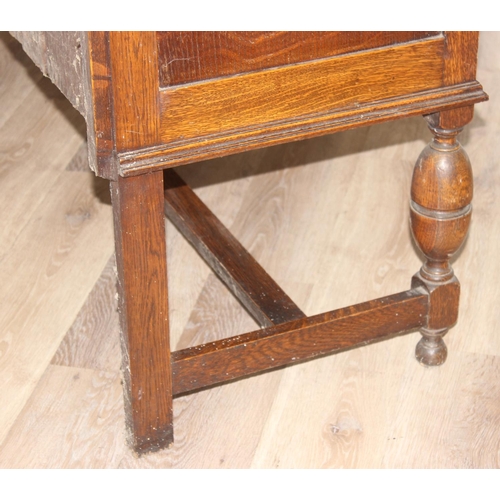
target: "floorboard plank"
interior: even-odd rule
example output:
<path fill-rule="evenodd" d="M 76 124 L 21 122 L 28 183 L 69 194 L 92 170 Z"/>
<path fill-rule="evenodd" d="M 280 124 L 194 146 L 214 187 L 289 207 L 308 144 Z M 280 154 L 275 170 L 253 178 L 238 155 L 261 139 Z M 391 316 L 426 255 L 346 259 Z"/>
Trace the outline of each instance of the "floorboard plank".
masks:
<path fill-rule="evenodd" d="M 40 469 L 63 468 L 79 469 L 88 468 L 116 468 L 124 452 L 123 401 L 120 376 L 116 373 L 50 365 L 0 448 L 0 468 L 21 468 Z"/>

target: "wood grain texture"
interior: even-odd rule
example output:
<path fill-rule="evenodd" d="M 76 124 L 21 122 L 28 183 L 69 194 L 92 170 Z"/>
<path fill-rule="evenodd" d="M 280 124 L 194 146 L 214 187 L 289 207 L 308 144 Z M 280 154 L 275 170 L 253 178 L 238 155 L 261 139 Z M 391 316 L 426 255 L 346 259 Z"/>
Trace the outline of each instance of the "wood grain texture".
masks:
<path fill-rule="evenodd" d="M 169 326 L 168 317 L 168 295 L 165 229 L 163 210 L 163 177 L 161 172 L 111 182 L 111 191 L 114 217 L 116 258 L 118 279 L 118 295 L 120 318 L 125 406 L 131 446 L 138 452 L 152 451 L 169 445 L 173 438 Z"/>
<path fill-rule="evenodd" d="M 85 299 L 89 290 L 102 270 L 107 245 L 112 245 L 112 230 L 109 207 L 100 204 L 95 190 L 94 177 L 90 172 L 65 172 L 65 168 L 82 143 L 85 126 L 80 115 L 48 79 L 42 78 L 18 51 L 20 45 L 3 33 L 0 44 L 1 61 L 11 61 L 10 69 L 2 73 L 1 109 L 6 111 L 2 116 L 0 158 L 1 194 L 0 198 L 2 214 L 0 248 L 1 287 L 0 330 L 1 360 L 0 393 L 5 404 L 0 412 L 0 440 L 3 440 L 25 404 Z M 24 196 L 19 196 L 20 186 L 24 186 Z M 44 238 L 48 238 L 46 245 L 38 245 Z M 40 338 L 44 346 L 40 349 Z"/>
<path fill-rule="evenodd" d="M 275 166 L 304 157 L 310 149 L 302 147 L 299 154 L 286 148 L 255 151 L 250 154 L 210 162 L 210 168 L 200 169 L 193 166 L 182 169 L 182 174 L 196 189 L 199 195 L 251 252 L 254 258 L 265 263 L 281 281 L 289 286 L 295 296 L 307 297 L 311 284 L 297 283 L 289 263 L 280 256 L 280 248 L 292 249 L 294 245 L 289 245 L 287 228 L 290 221 L 300 219 L 303 203 L 286 188 L 293 186 L 298 190 L 303 183 L 293 175 L 293 169 L 275 170 Z M 260 431 L 273 404 L 273 398 L 282 376 L 282 370 L 271 373 L 174 399 L 175 440 L 170 449 L 144 456 L 139 461 L 128 452 L 119 467 L 128 468 L 187 468 L 194 462 L 202 468 L 218 468 L 249 467 L 259 440 Z M 203 287 L 179 338 L 173 345 L 179 349 L 224 338 L 229 332 L 242 333 L 255 330 L 256 324 L 222 283 L 211 274 Z M 194 284 L 186 278 L 179 285 L 176 294 L 184 295 Z M 170 259 L 172 272 L 179 271 L 180 277 L 185 276 L 190 269 L 176 270 Z M 179 247 L 178 253 L 186 255 L 186 251 Z M 232 401 L 228 406 L 223 401 Z M 232 169 L 234 160 L 238 160 Z M 278 226 L 282 231 L 276 232 Z"/>
<path fill-rule="evenodd" d="M 493 373 L 498 367 L 498 358 L 458 354 L 454 362 L 435 369 L 414 371 L 411 364 L 395 358 L 390 363 L 382 356 L 378 362 L 366 352 L 360 348 L 339 359 L 334 368 L 319 360 L 313 372 L 306 363 L 287 370 L 282 381 L 274 412 L 269 416 L 252 468 L 289 469 L 336 468 L 356 469 L 481 468 L 496 469 L 499 463 L 498 449 L 499 435 L 493 427 L 498 424 L 500 414 L 493 395 L 499 379 Z M 322 386 L 320 398 L 308 391 L 300 381 L 305 378 Z M 478 383 L 478 373 L 482 381 L 491 376 L 488 384 Z"/>
<path fill-rule="evenodd" d="M 377 124 L 403 117 L 430 114 L 440 110 L 451 110 L 457 106 L 466 106 L 489 99 L 479 83 L 471 83 L 408 95 L 398 98 L 392 98 L 349 108 L 335 110 L 330 113 L 300 117 L 273 123 L 262 127 L 235 130 L 198 139 L 184 140 L 131 153 L 122 153 L 118 155 L 119 171 L 122 176 L 134 175 L 139 172 L 165 168 L 236 153 L 242 152 L 261 147 L 275 145 L 295 140 L 310 138 L 329 133 L 344 131 L 356 127 Z"/>
<path fill-rule="evenodd" d="M 114 129 L 114 111 L 112 73 L 109 44 L 109 33 L 101 31 L 87 32 L 84 53 L 88 60 L 88 71 L 86 78 L 84 90 L 88 100 L 87 131 L 87 140 L 89 148 L 89 166 L 96 174 L 109 179 L 116 179 L 116 167 L 114 163 L 114 156 L 116 137 Z"/>
<path fill-rule="evenodd" d="M 5 121 L 11 117 L 15 109 L 23 102 L 27 95 L 33 91 L 33 84 L 39 82 L 44 76 L 32 62 L 23 49 L 20 43 L 6 32 L 0 32 L 0 42 L 2 49 L 0 52 L 0 73 L 2 77 L 0 85 L 0 97 L 2 104 L 2 112 L 0 115 L 0 127 L 4 125 Z M 20 65 L 25 69 L 22 72 L 17 70 Z"/>
<path fill-rule="evenodd" d="M 283 248 L 292 253 L 300 239 L 290 233 L 292 222 L 308 216 L 304 211 L 306 200 L 298 196 L 311 177 L 302 163 L 318 148 L 308 148 L 305 144 L 297 143 L 293 149 L 281 148 L 255 151 L 249 154 L 209 162 L 203 170 L 192 165 L 182 169 L 182 174 L 196 189 L 198 194 L 251 252 L 254 257 L 269 267 L 280 282 L 286 284 L 295 297 L 308 297 L 313 285 L 295 280 L 298 267 L 283 257 Z M 283 374 L 281 370 L 183 397 L 174 399 L 175 441 L 170 449 L 146 456 L 139 461 L 128 453 L 120 466 L 126 468 L 187 468 L 195 461 L 201 468 L 249 467 L 259 440 L 259 434 L 273 405 L 273 398 Z M 223 284 L 212 274 L 202 289 L 179 339 L 173 345 L 178 349 L 223 338 L 231 332 L 242 333 L 254 330 L 257 326 Z M 176 294 L 185 294 L 193 285 L 186 278 L 177 289 Z M 281 169 L 277 166 L 294 164 L 295 168 Z M 190 269 L 185 268 L 178 274 L 185 275 Z M 297 170 L 303 174 L 300 178 L 296 177 Z M 172 272 L 176 272 L 175 266 L 171 265 Z M 303 264 L 310 259 L 301 259 Z M 232 401 L 226 406 L 223 401 Z M 178 249 L 184 255 L 188 252 Z"/>
<path fill-rule="evenodd" d="M 322 114 L 351 106 L 356 107 L 381 100 L 438 88 L 443 84 L 443 39 L 394 46 L 389 48 L 363 52 L 264 71 L 164 90 L 160 93 L 161 121 L 160 137 L 163 142 L 177 141 L 239 129 L 273 123 L 303 116 Z"/>
<path fill-rule="evenodd" d="M 281 249 L 292 252 L 294 245 L 290 243 L 289 224 L 302 216 L 304 200 L 296 197 L 308 176 L 304 168 L 276 169 L 276 166 L 292 161 L 300 162 L 312 149 L 302 146 L 291 151 L 285 148 L 257 151 L 239 157 L 234 170 L 230 158 L 211 162 L 208 169 L 189 167 L 183 169 L 183 176 L 196 186 L 200 196 L 245 245 L 256 259 L 263 262 L 296 296 L 307 297 L 313 285 L 295 281 L 297 268 L 283 256 Z M 194 462 L 202 468 L 218 468 L 249 467 L 259 440 L 260 432 L 273 405 L 273 399 L 283 373 L 278 371 L 182 397 L 174 399 L 175 440 L 170 449 L 145 456 L 139 461 L 128 452 L 119 467 L 128 468 L 187 468 Z M 179 339 L 173 345 L 179 349 L 224 338 L 230 333 L 242 333 L 254 330 L 257 326 L 223 284 L 212 274 L 206 282 Z M 184 294 L 193 284 L 186 278 L 175 294 Z M 294 176 L 298 169 L 303 171 L 304 180 Z M 188 272 L 185 267 L 180 276 Z M 235 168 L 240 173 L 234 176 Z M 296 187 L 291 193 L 289 187 Z"/>
<path fill-rule="evenodd" d="M 195 194 L 176 172 L 168 170 L 164 172 L 165 200 L 165 213 L 198 252 L 207 262 L 214 272 L 218 275 L 258 322 L 263 327 L 282 323 L 305 317 L 303 313 L 290 298 L 222 224 L 213 213 Z"/>
<path fill-rule="evenodd" d="M 245 199 L 243 195 L 252 183 L 252 173 L 258 173 L 262 167 L 260 150 L 254 154 L 222 159 L 217 162 L 210 162 L 206 171 L 207 176 L 200 176 L 199 164 L 179 168 L 181 175 L 194 187 L 195 191 L 205 204 L 210 207 L 227 227 L 234 229 L 239 220 L 239 211 Z M 204 284 L 212 273 L 205 261 L 201 259 L 196 251 L 168 219 L 166 219 L 167 239 L 167 250 L 169 266 L 169 288 L 178 292 L 169 297 L 171 328 L 171 347 L 178 346 L 183 331 L 191 316 L 191 311 L 195 308 L 200 294 L 204 288 Z M 209 312 L 212 318 L 217 318 L 216 297 Z M 215 191 L 211 188 L 215 182 L 221 190 Z M 226 182 L 228 173 L 235 182 Z M 255 322 L 250 319 L 251 328 L 247 331 L 255 328 Z M 258 259 L 258 254 L 252 253 L 253 257 Z M 189 343 L 182 346 L 194 345 Z"/>
<path fill-rule="evenodd" d="M 436 217 L 446 218 L 453 216 L 455 211 L 464 209 L 471 204 L 473 192 L 473 178 L 471 164 L 467 154 L 456 138 L 457 132 L 444 136 L 436 137 L 424 150 L 417 161 L 412 182 L 411 193 L 412 201 L 422 208 L 437 212 Z"/>
<path fill-rule="evenodd" d="M 66 167 L 66 171 L 83 172 L 88 171 L 89 167 L 88 147 L 86 142 L 83 142 L 80 147 L 75 154 Z"/>
<path fill-rule="evenodd" d="M 173 390 L 175 394 L 186 392 L 249 375 L 295 362 L 301 361 L 390 338 L 397 334 L 406 333 L 425 324 L 428 310 L 428 298 L 426 294 L 414 289 L 403 293 L 342 309 L 229 338 L 208 344 L 200 345 L 172 353 Z"/>
<path fill-rule="evenodd" d="M 431 127 L 448 130 L 460 128 L 460 129 L 470 123 L 474 115 L 474 106 L 467 105 L 462 107 L 454 108 L 447 110 L 441 111 L 427 115 L 426 119 Z"/>
<path fill-rule="evenodd" d="M 156 42 L 154 32 L 110 32 L 109 37 L 109 46 L 112 77 L 115 140 L 115 148 L 120 151 L 157 144 L 159 135 L 159 115 L 157 94 L 159 89 L 158 76 L 158 63 Z M 100 111 L 106 113 L 105 109 Z"/>
<path fill-rule="evenodd" d="M 144 455 L 139 461 L 130 451 L 125 453 L 119 468 L 166 468 L 181 469 L 190 468 L 192 463 L 197 463 L 200 468 L 220 468 L 249 467 L 254 451 L 258 445 L 260 430 L 264 425 L 282 376 L 281 370 L 275 372 L 215 388 L 176 398 L 174 404 L 175 439 L 170 448 L 151 454 Z M 212 274 L 207 279 L 177 343 L 175 348 L 179 348 L 223 338 L 227 332 L 247 332 L 256 328 L 255 323 L 218 278 Z"/>
<path fill-rule="evenodd" d="M 465 31 L 445 32 L 445 49 L 446 53 L 444 71 L 444 83 L 447 85 L 452 85 L 476 79 L 477 61 L 477 57 L 479 34 L 478 32 Z"/>
<path fill-rule="evenodd" d="M 470 161 L 465 151 L 457 140 L 459 129 L 444 130 L 433 125 L 434 121 L 431 116 L 431 129 L 435 137 L 418 158 L 412 179 L 410 217 L 412 232 L 416 243 L 425 256 L 426 261 L 413 281 L 425 287 L 429 291 L 431 304 L 428 321 L 422 330 L 423 337 L 417 346 L 416 357 L 423 364 L 433 366 L 443 364 L 447 356 L 447 349 L 442 339 L 448 328 L 456 322 L 458 315 L 458 303 L 460 287 L 449 261 L 458 251 L 465 240 L 470 223 L 472 210 L 473 178 Z"/>
<path fill-rule="evenodd" d="M 180 35 L 176 32 L 157 35 L 153 32 L 33 32 L 19 32 L 19 36 L 42 69 L 52 76 L 87 119 L 90 166 L 98 175 L 115 180 L 117 176 L 189 162 L 345 129 L 418 113 L 429 113 L 448 107 L 464 106 L 486 99 L 474 77 L 477 34 L 448 32 L 444 37 L 434 32 L 333 32 L 219 33 L 215 46 L 233 47 L 222 53 L 211 43 L 214 33 L 205 32 Z M 166 65 L 198 60 L 194 65 L 204 76 L 201 82 L 160 91 L 159 60 L 175 46 L 174 40 L 185 42 L 177 50 L 195 50 L 197 56 L 174 54 Z M 211 71 L 229 71 L 213 61 L 222 61 L 223 55 L 233 73 L 231 77 L 213 80 Z M 235 39 L 251 48 L 249 55 L 232 46 Z M 421 93 L 444 86 L 448 90 L 426 95 Z M 247 74 L 234 60 L 235 53 L 244 66 L 249 63 Z M 457 95 L 453 86 L 466 84 Z M 262 59 L 265 52 L 271 57 L 267 63 Z"/>
<path fill-rule="evenodd" d="M 108 386 L 96 384 L 103 392 L 88 390 L 87 375 L 80 386 L 62 371 L 48 384 L 29 384 L 30 402 L 14 424 L 16 430 L 0 453 L 0 463 L 24 468 L 41 464 L 64 468 L 89 464 L 99 469 L 118 462 L 119 449 L 112 444 L 122 440 L 120 468 L 288 468 L 498 468 L 500 435 L 498 395 L 500 342 L 496 326 L 500 321 L 498 239 L 500 220 L 492 215 L 500 210 L 498 154 L 500 68 L 496 50 L 500 42 L 498 32 L 482 34 L 478 78 L 491 94 L 491 102 L 476 107 L 475 118 L 459 139 L 468 152 L 475 171 L 474 219 L 468 239 L 453 266 L 462 281 L 460 320 L 447 341 L 450 352 L 447 364 L 435 369 L 423 369 L 414 361 L 413 348 L 419 334 L 406 336 L 176 399 L 174 406 L 177 440 L 171 449 L 138 458 L 126 449 L 118 377 L 112 385 L 116 391 L 115 420 L 107 418 L 101 427 L 92 409 L 107 400 Z M 309 315 L 402 290 L 421 261 L 411 243 L 408 225 L 409 188 L 414 161 L 430 138 L 423 119 L 413 118 L 262 150 L 184 168 L 197 193 Z M 60 238 L 64 231 L 54 223 L 60 206 L 44 202 L 36 204 L 37 224 L 51 221 L 34 235 L 21 236 L 28 227 L 16 201 L 30 208 L 36 192 L 50 194 L 42 177 L 44 161 L 63 171 L 79 147 L 64 135 L 81 127 L 81 122 L 62 120 L 65 126 L 48 128 L 43 124 L 58 122 L 62 100 L 54 101 L 26 76 L 31 70 L 15 59 L 0 89 L 16 110 L 22 97 L 25 112 L 0 131 L 1 139 L 19 137 L 18 147 L 0 150 L 10 181 L 0 186 L 8 188 L 11 213 L 2 222 L 20 231 L 16 246 L 7 252 L 21 255 L 15 279 L 2 281 L 0 288 L 26 301 L 25 284 L 43 285 L 35 267 L 24 267 L 47 245 Z M 112 251 L 112 240 L 98 223 L 85 249 L 65 268 L 74 274 L 45 291 L 46 296 L 33 313 L 39 337 L 34 338 L 27 329 L 13 335 L 19 347 L 30 348 L 27 365 L 16 364 L 17 373 L 43 371 L 58 346 L 51 340 L 57 328 L 68 329 Z M 169 224 L 173 291 L 170 305 L 177 324 L 187 323 L 207 271 L 204 263 Z M 212 337 L 224 332 L 249 331 L 255 328 L 219 281 L 212 277 L 204 300 L 199 301 L 188 338 Z M 79 172 L 63 172 L 76 178 L 51 195 L 74 197 L 73 183 L 95 198 L 94 182 L 84 182 Z M 17 387 L 11 392 L 2 391 L 2 430 L 10 427 L 5 417 L 20 395 Z M 6 337 L 1 338 L 0 379 L 7 379 L 10 365 L 20 359 L 6 351 Z M 68 316 L 64 326 L 54 324 L 57 303 Z M 223 304 L 223 296 L 233 305 L 234 317 L 224 305 L 218 315 L 213 304 Z M 11 303 L 0 303 L 1 314 L 16 315 Z M 90 436 L 104 436 L 109 447 L 105 449 Z M 32 127 L 29 140 L 23 139 L 24 126 Z M 35 123 L 30 123 L 28 109 L 37 111 Z M 67 433 L 76 420 L 81 433 Z M 10 81 L 26 81 L 29 86 L 10 86 Z M 107 205 L 107 223 L 111 229 L 111 213 Z M 41 111 L 44 98 L 51 111 Z M 100 219 L 90 218 L 89 227 Z M 473 484 L 476 493 L 483 485 Z"/>
<path fill-rule="evenodd" d="M 84 132 L 84 124 L 79 115 L 47 79 L 43 79 L 37 92 L 32 91 L 30 96 L 17 103 L 16 112 L 6 119 L 2 127 L 3 135 L 2 148 L 0 154 L 0 172 L 4 193 L 0 200 L 0 209 L 2 213 L 9 213 L 12 218 L 3 218 L 2 223 L 2 237 L 0 241 L 0 255 L 4 255 L 13 246 L 25 227 L 35 215 L 47 196 L 47 192 L 54 188 L 55 179 L 61 172 L 61 163 L 63 167 L 75 153 L 82 142 L 81 136 Z M 37 183 L 27 186 L 27 198 L 18 199 L 14 187 L 22 182 L 28 175 Z M 52 137 L 58 135 L 65 137 L 67 142 L 55 150 L 50 142 Z M 68 131 L 68 120 L 74 120 L 75 127 Z M 59 106 L 58 112 L 53 112 L 52 106 Z M 22 87 L 17 87 L 19 94 L 23 95 Z M 25 83 L 32 87 L 34 83 L 30 81 Z M 84 176 L 86 180 L 91 179 Z M 10 100 L 6 95 L 6 100 Z"/>
<path fill-rule="evenodd" d="M 92 170 L 103 177 L 112 178 L 116 170 L 113 164 L 114 135 L 113 130 L 113 110 L 109 48 L 109 38 L 106 32 L 86 32 L 80 31 L 58 32 L 50 31 L 24 32 L 11 32 L 22 45 L 24 50 L 42 71 L 63 93 L 86 120 L 88 145 L 89 165 Z"/>
<path fill-rule="evenodd" d="M 439 35 L 439 32 L 313 32 L 253 31 L 240 32 L 222 31 L 214 32 L 207 31 L 199 32 L 156 32 L 160 75 L 160 85 L 164 87 L 250 72 L 284 65 L 288 65 L 353 52 L 426 38 Z"/>
<path fill-rule="evenodd" d="M 448 362 L 437 370 L 422 370 L 413 376 L 413 383 L 409 385 L 403 373 L 399 389 L 405 398 L 390 425 L 389 434 L 394 437 L 380 463 L 383 468 L 403 468 L 408 469 L 425 467 L 442 469 L 446 468 L 467 469 L 475 468 L 498 469 L 500 462 L 498 450 L 500 441 L 494 427 L 498 425 L 500 414 L 495 394 L 498 383 L 495 373 L 498 368 L 498 356 L 479 356 L 473 353 L 457 353 L 453 364 Z M 420 408 L 421 419 L 408 418 L 410 408 Z M 431 400 L 440 400 L 440 414 L 436 415 L 436 403 Z M 425 450 L 434 449 L 433 453 L 428 454 Z M 443 426 L 447 431 L 443 432 Z"/>
<path fill-rule="evenodd" d="M 478 40 L 479 36 L 478 32 L 458 31 L 460 32 L 445 32 L 445 59 L 444 72 L 443 76 L 445 84 L 449 85 L 453 85 L 476 79 L 477 61 Z M 462 127 L 471 121 L 473 117 L 474 110 L 471 106 L 452 109 L 447 112 L 438 114 L 435 118 L 435 125 L 445 129 L 449 129 Z"/>
<path fill-rule="evenodd" d="M 84 32 L 78 31 L 15 31 L 11 34 L 22 44 L 24 50 L 37 65 L 46 77 L 47 75 L 51 80 L 81 114 L 85 117 L 87 113 L 86 102 L 84 96 L 84 66 L 87 62 L 83 56 L 82 48 L 86 42 Z"/>
<path fill-rule="evenodd" d="M 2 395 L 10 403 L 1 412 L 2 425 L 1 438 L 14 420 L 49 362 L 81 306 L 89 290 L 102 270 L 105 262 L 101 262 L 112 242 L 112 235 L 109 210 L 99 204 L 91 188 L 92 180 L 89 173 L 77 180 L 64 177 L 58 177 L 49 193 L 53 196 L 43 200 L 43 218 L 37 213 L 28 221 L 15 242 L 1 261 L 1 270 L 4 281 L 0 295 L 3 304 L 0 319 L 3 369 L 0 388 Z M 33 243 L 46 236 L 48 243 L 41 249 Z M 37 344 L 42 341 L 46 348 L 39 350 Z"/>
<path fill-rule="evenodd" d="M 123 430 L 123 401 L 120 377 L 117 372 L 94 371 L 71 367 L 49 366 L 15 424 L 0 447 L 0 468 L 28 468 L 43 469 L 66 468 L 79 469 L 101 467 L 106 468 L 116 468 L 125 450 L 125 443 L 122 436 Z M 58 426 L 59 432 L 53 433 L 54 426 Z M 20 431 L 29 428 L 29 432 Z"/>
<path fill-rule="evenodd" d="M 53 358 L 51 364 L 56 365 L 115 372 L 120 366 L 121 355 L 119 343 L 120 326 L 116 301 L 117 286 L 115 258 L 114 254 L 109 260 L 71 326 L 65 336 Z"/>

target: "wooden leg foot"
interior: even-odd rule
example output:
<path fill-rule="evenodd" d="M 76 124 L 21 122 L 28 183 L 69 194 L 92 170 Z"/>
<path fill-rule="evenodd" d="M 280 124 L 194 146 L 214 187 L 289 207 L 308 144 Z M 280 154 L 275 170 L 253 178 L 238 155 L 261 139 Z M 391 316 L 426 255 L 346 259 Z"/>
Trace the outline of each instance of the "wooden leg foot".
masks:
<path fill-rule="evenodd" d="M 434 331 L 423 328 L 421 331 L 422 339 L 417 343 L 415 354 L 417 360 L 424 366 L 438 366 L 443 364 L 446 360 L 448 351 L 445 343 L 442 338 L 447 331 L 446 329 Z"/>

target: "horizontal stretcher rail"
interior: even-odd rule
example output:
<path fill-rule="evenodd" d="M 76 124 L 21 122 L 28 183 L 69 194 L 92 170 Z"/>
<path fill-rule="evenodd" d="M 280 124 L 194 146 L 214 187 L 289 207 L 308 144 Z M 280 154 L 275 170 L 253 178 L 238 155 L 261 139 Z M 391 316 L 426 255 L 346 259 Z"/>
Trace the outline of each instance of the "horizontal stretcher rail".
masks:
<path fill-rule="evenodd" d="M 428 296 L 423 288 L 415 288 L 404 292 L 325 313 L 292 321 L 260 330 L 177 351 L 172 353 L 173 391 L 174 395 L 184 393 L 289 364 L 383 340 L 412 331 L 426 324 L 428 311 Z"/>

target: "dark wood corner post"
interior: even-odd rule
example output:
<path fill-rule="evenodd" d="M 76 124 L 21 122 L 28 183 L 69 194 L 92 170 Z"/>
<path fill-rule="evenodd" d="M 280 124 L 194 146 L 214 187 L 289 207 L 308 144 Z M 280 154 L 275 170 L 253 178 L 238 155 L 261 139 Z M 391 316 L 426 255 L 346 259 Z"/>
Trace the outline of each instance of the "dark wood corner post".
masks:
<path fill-rule="evenodd" d="M 419 272 L 413 277 L 412 287 L 423 286 L 429 294 L 429 312 L 426 326 L 421 329 L 422 337 L 416 348 L 416 359 L 425 366 L 437 366 L 445 362 L 447 355 L 447 349 L 442 337 L 457 320 L 460 289 L 460 285 L 449 262 L 451 257 L 458 251 L 464 241 L 468 231 L 472 211 L 473 179 L 469 158 L 457 139 L 457 135 L 472 118 L 473 108 L 469 107 L 433 114 L 426 117 L 434 137 L 432 141 L 423 151 L 418 159 L 414 170 L 411 189 L 411 204 L 410 215 L 411 227 L 415 241 L 425 256 L 426 260 Z"/>
<path fill-rule="evenodd" d="M 167 271 L 164 211 L 163 173 L 159 171 L 128 178 L 119 177 L 117 181 L 111 181 L 111 188 L 114 218 L 122 349 L 124 382 L 125 408 L 130 445 L 139 453 L 164 448 L 173 441 L 172 394 L 172 385 L 169 338 Z"/>

